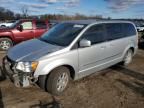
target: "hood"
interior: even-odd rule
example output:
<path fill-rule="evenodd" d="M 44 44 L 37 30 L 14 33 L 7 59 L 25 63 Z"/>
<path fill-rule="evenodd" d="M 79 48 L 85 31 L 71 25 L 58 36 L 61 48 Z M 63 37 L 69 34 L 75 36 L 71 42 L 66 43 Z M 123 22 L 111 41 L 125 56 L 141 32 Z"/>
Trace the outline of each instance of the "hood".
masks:
<path fill-rule="evenodd" d="M 37 39 L 31 39 L 33 40 L 29 40 L 21 43 L 15 46 L 8 51 L 7 56 L 14 61 L 18 62 L 19 61 L 34 61 L 38 59 L 43 56 L 44 56 L 49 53 L 55 52 L 63 48 L 65 47 L 63 47 L 54 45 L 41 41 Z"/>
<path fill-rule="evenodd" d="M 3 28 L 0 28 L 0 32 L 8 32 L 12 30 L 11 28 L 7 27 Z"/>

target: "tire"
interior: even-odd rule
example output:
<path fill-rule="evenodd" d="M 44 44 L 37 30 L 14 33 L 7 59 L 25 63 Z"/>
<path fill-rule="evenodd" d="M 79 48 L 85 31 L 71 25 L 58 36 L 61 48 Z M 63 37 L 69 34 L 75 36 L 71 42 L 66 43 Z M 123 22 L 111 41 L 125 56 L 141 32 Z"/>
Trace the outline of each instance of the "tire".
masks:
<path fill-rule="evenodd" d="M 44 90 L 46 90 L 46 86 L 45 88 L 46 84 L 46 80 L 47 76 L 46 75 L 43 75 L 39 76 L 37 83 L 40 88 Z"/>
<path fill-rule="evenodd" d="M 122 65 L 126 66 L 130 64 L 132 60 L 133 54 L 133 52 L 130 48 L 126 53 L 124 57 L 124 59 L 122 63 Z"/>
<path fill-rule="evenodd" d="M 2 28 L 3 26 L 3 28 L 7 26 L 3 25 L 1 25 Z"/>
<path fill-rule="evenodd" d="M 70 80 L 70 74 L 69 69 L 63 66 L 59 67 L 53 70 L 48 77 L 46 81 L 46 90 L 50 93 L 54 95 L 58 95 L 62 94 L 62 93 L 67 87 Z"/>
<path fill-rule="evenodd" d="M 7 38 L 0 38 L 0 50 L 5 51 L 6 51 L 13 46 L 13 43 L 11 39 Z"/>

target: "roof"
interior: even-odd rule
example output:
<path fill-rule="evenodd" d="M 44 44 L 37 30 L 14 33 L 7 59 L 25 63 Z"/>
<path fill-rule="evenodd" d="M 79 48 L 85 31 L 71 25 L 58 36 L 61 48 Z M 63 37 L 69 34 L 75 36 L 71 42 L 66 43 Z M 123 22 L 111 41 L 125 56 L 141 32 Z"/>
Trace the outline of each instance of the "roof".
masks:
<path fill-rule="evenodd" d="M 87 24 L 100 23 L 109 23 L 107 22 L 112 23 L 133 23 L 129 21 L 119 20 L 71 20 L 69 21 L 61 21 L 63 22 L 72 23 L 83 24 Z"/>

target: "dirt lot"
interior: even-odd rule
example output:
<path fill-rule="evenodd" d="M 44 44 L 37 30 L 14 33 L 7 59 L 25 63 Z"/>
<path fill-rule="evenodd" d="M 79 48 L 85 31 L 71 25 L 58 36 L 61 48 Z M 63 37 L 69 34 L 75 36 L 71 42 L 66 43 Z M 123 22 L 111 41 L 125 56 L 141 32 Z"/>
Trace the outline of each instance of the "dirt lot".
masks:
<path fill-rule="evenodd" d="M 39 87 L 35 86 L 28 88 L 23 89 L 17 88 L 8 80 L 2 80 L 1 78 L 0 85 L 0 108 L 4 107 L 7 108 L 143 108 L 144 106 L 144 50 L 140 49 L 137 54 L 134 58 L 133 62 L 126 68 L 118 66 L 114 66 L 108 69 L 101 71 L 103 73 L 99 74 L 94 74 L 82 79 L 75 82 L 72 82 L 69 87 L 64 93 L 62 96 L 54 97 L 38 88 Z M 1 54 L 0 57 L 3 58 L 1 57 L 5 54 Z M 143 47 L 143 45 L 140 46 Z"/>

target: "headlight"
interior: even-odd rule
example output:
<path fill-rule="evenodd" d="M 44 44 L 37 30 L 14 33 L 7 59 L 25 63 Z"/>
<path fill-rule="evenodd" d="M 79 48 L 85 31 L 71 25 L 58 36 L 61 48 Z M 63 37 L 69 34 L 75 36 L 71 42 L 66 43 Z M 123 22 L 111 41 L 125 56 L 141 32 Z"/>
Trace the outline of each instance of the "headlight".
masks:
<path fill-rule="evenodd" d="M 16 69 L 24 72 L 34 72 L 36 70 L 38 63 L 39 62 L 18 62 L 16 66 Z"/>

